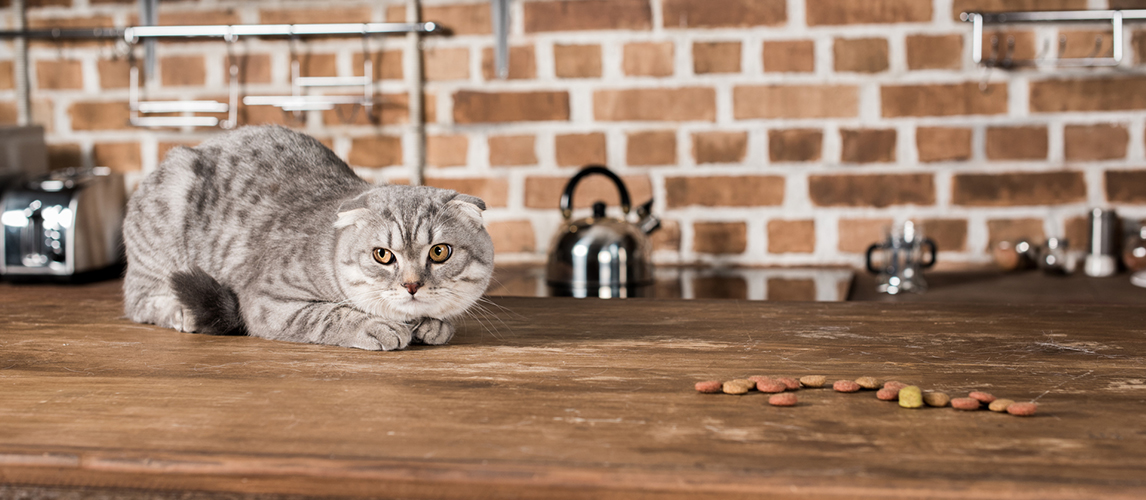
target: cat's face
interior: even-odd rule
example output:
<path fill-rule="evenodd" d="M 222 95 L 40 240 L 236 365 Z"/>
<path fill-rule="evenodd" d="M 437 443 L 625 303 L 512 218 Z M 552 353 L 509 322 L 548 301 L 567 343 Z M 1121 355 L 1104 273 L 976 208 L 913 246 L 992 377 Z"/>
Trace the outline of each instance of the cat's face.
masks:
<path fill-rule="evenodd" d="M 485 207 L 480 199 L 451 191 L 427 187 L 381 186 L 343 205 L 335 225 L 339 233 L 335 265 L 339 280 L 351 304 L 368 313 L 396 320 L 411 321 L 426 317 L 443 319 L 460 315 L 477 301 L 485 291 L 493 271 L 493 245 L 482 223 L 481 212 Z"/>

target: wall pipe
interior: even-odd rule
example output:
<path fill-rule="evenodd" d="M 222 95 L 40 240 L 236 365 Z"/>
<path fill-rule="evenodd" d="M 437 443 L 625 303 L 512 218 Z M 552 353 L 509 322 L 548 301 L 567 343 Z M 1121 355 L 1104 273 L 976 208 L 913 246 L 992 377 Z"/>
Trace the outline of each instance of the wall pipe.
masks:
<path fill-rule="evenodd" d="M 424 185 L 424 175 L 426 163 L 426 135 L 424 115 L 424 98 L 421 35 L 416 31 L 411 31 L 406 34 L 407 46 L 408 50 L 404 51 L 409 61 L 407 68 L 411 69 L 406 74 L 406 81 L 408 89 L 408 111 L 410 123 L 413 130 L 413 148 L 411 152 L 410 179 L 410 185 Z M 406 24 L 419 24 L 421 16 L 419 0 L 406 0 Z"/>
<path fill-rule="evenodd" d="M 15 38 L 15 58 L 13 66 L 17 99 L 17 123 L 21 126 L 31 125 L 32 119 L 30 96 L 29 65 L 27 38 Z M 27 22 L 25 0 L 13 0 L 12 4 L 15 17 L 15 29 L 21 31 L 25 30 Z"/>

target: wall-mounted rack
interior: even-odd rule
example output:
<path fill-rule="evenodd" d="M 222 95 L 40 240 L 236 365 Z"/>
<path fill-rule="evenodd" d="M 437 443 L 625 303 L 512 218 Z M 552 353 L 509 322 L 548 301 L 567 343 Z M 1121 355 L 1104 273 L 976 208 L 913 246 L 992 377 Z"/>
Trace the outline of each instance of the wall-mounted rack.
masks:
<path fill-rule="evenodd" d="M 1028 66 L 1083 67 L 1119 66 L 1122 62 L 1124 38 L 1123 23 L 1146 21 L 1146 9 L 1127 10 L 1040 11 L 991 13 L 964 12 L 960 16 L 961 20 L 972 24 L 972 58 L 975 63 L 990 67 L 1011 68 Z M 1007 39 L 1004 48 L 997 37 L 991 38 L 991 54 L 984 59 L 983 39 L 985 26 L 992 25 L 1031 23 L 1098 23 L 1110 23 L 1112 47 L 1110 56 L 1099 56 L 1099 42 L 1090 56 L 1081 58 L 1056 58 L 1038 57 L 1029 60 L 1013 59 L 1014 38 Z M 1065 39 L 1060 37 L 1060 53 L 1065 43 Z"/>

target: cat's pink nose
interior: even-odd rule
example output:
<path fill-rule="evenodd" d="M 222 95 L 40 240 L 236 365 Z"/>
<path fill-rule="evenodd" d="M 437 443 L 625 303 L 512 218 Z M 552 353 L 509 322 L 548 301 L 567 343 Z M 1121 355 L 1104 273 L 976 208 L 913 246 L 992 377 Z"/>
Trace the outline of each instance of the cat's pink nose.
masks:
<path fill-rule="evenodd" d="M 423 284 L 422 282 L 409 282 L 402 284 L 408 291 L 413 296 Z"/>

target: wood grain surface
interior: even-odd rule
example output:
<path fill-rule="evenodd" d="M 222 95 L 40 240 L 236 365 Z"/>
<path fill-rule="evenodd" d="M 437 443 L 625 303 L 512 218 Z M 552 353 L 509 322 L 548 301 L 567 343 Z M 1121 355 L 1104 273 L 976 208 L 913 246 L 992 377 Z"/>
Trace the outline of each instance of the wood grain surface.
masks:
<path fill-rule="evenodd" d="M 0 493 L 51 487 L 97 496 L 112 491 L 153 492 L 157 498 L 176 492 L 405 498 L 1146 498 L 1146 315 L 1139 306 L 823 303 L 498 298 L 464 321 L 452 344 L 384 353 L 238 337 L 210 337 L 134 324 L 122 318 L 118 281 L 77 287 L 0 285 Z M 910 411 L 876 399 L 871 391 L 845 395 L 826 389 L 800 389 L 796 408 L 770 408 L 764 395 L 700 395 L 691 388 L 695 381 L 761 375 L 798 375 L 823 374 L 831 380 L 869 376 L 899 380 L 958 396 L 974 389 L 1041 405 L 1035 417 L 929 408 Z"/>

